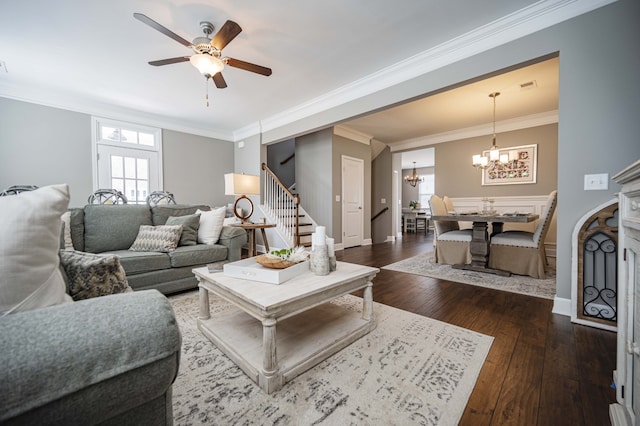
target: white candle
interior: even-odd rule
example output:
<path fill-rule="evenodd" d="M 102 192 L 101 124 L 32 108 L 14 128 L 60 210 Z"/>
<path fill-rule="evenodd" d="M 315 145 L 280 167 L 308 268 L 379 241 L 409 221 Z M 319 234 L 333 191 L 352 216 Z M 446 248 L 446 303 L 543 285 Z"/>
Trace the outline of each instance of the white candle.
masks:
<path fill-rule="evenodd" d="M 316 228 L 316 232 L 319 246 L 320 245 L 325 244 L 326 232 L 326 227 L 322 226 L 317 226 Z"/>
<path fill-rule="evenodd" d="M 333 257 L 335 256 L 334 245 L 334 238 L 327 238 L 326 241 L 328 249 L 328 255 L 329 257 Z"/>

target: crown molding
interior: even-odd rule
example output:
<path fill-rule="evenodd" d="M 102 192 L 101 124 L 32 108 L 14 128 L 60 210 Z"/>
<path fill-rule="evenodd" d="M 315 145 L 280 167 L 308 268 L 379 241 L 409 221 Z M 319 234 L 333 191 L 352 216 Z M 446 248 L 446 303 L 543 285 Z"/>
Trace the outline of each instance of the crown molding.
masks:
<path fill-rule="evenodd" d="M 348 127 L 343 125 L 337 125 L 333 127 L 333 131 L 334 135 L 340 136 L 348 139 L 362 143 L 366 145 L 371 145 L 372 136 Z"/>
<path fill-rule="evenodd" d="M 17 87 L 0 81 L 0 97 L 61 109 L 84 114 L 109 118 L 163 129 L 176 131 L 232 142 L 234 141 L 234 134 L 230 132 L 222 132 L 202 127 L 198 124 L 193 122 L 178 120 L 174 117 L 168 117 L 117 106 L 93 100 L 65 91 L 41 87 Z"/>
<path fill-rule="evenodd" d="M 617 1 L 618 0 L 541 0 L 527 7 L 407 59 L 306 102 L 262 120 L 262 131 L 270 131 L 327 110 L 374 93 L 496 47 Z"/>
<path fill-rule="evenodd" d="M 481 125 L 415 138 L 389 143 L 391 152 L 398 152 L 448 142 L 481 136 L 491 135 L 493 132 L 493 122 Z M 496 133 L 500 133 L 551 124 L 558 123 L 559 119 L 557 110 L 520 117 L 496 122 Z"/>

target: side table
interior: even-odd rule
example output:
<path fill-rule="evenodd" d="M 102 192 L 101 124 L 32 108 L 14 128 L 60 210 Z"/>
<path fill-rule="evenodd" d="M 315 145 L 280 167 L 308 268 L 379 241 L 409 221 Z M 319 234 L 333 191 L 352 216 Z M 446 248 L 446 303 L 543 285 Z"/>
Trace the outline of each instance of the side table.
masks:
<path fill-rule="evenodd" d="M 258 223 L 253 223 L 247 222 L 245 223 L 232 224 L 229 226 L 238 227 L 245 229 L 248 233 L 248 257 L 252 257 L 256 255 L 256 245 L 255 230 L 260 229 L 264 243 L 267 254 L 270 250 L 265 230 L 267 228 L 272 228 L 276 227 L 276 224 Z"/>

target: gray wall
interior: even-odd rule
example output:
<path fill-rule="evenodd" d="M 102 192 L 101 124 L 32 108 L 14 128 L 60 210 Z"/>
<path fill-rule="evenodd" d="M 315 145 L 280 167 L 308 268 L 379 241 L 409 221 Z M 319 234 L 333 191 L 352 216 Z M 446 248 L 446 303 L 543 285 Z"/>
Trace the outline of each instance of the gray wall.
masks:
<path fill-rule="evenodd" d="M 163 130 L 163 163 L 164 189 L 171 192 L 175 195 L 177 202 L 187 204 L 207 204 L 213 206 L 223 206 L 231 202 L 229 197 L 224 195 L 224 181 L 223 174 L 234 172 L 234 146 L 232 142 L 218 140 L 206 137 L 168 130 Z"/>
<path fill-rule="evenodd" d="M 42 186 L 59 183 L 68 183 L 71 194 L 70 206 L 77 207 L 85 205 L 88 197 L 92 192 L 91 123 L 90 115 L 8 99 L 0 97 L 0 188 L 18 184 L 31 184 Z M 233 197 L 225 197 L 222 174 L 233 171 L 234 147 L 233 143 L 177 132 L 163 130 L 163 148 L 164 188 L 174 193 L 179 203 L 200 203 L 218 206 L 233 201 Z"/>
<path fill-rule="evenodd" d="M 333 211 L 330 207 L 333 201 L 332 140 L 332 127 L 324 130 L 297 138 L 295 144 L 296 166 L 296 187 L 301 199 L 301 205 L 318 224 L 326 227 L 327 236 L 335 238 L 336 243 L 339 242 L 339 235 L 334 234 Z"/>
<path fill-rule="evenodd" d="M 391 168 L 392 155 L 388 146 L 372 161 L 371 168 L 372 218 L 386 207 L 390 208 L 387 211 L 371 222 L 371 237 L 374 244 L 386 241 L 388 236 L 393 236 L 392 225 L 392 206 L 393 195 L 392 192 L 392 166 Z M 386 203 L 382 204 L 381 199 L 385 199 Z"/>
<path fill-rule="evenodd" d="M 436 193 L 442 196 L 447 195 L 451 197 L 469 197 L 486 196 L 490 197 L 526 195 L 546 195 L 557 188 L 558 170 L 558 124 L 542 126 L 497 134 L 497 145 L 501 148 L 508 148 L 514 146 L 537 144 L 538 166 L 536 183 L 528 184 L 482 186 L 482 172 L 471 166 L 471 158 L 473 154 L 478 154 L 487 149 L 491 146 L 491 136 L 477 137 L 434 145 L 435 151 L 435 187 Z M 403 205 L 408 204 L 403 199 Z"/>
<path fill-rule="evenodd" d="M 289 139 L 289 140 L 269 145 L 267 148 L 267 165 L 271 171 L 275 174 L 286 187 L 289 188 L 295 183 L 295 156 L 282 165 L 281 163 L 289 158 L 293 154 L 295 154 L 295 139 Z"/>
<path fill-rule="evenodd" d="M 279 140 L 337 123 L 386 106 L 412 99 L 537 58 L 559 52 L 560 64 L 559 126 L 558 133 L 558 187 L 559 197 L 557 211 L 558 224 L 557 281 L 558 297 L 567 299 L 571 298 L 571 234 L 576 222 L 585 212 L 614 197 L 620 186 L 611 182 L 607 191 L 583 191 L 584 174 L 607 173 L 611 176 L 640 157 L 640 121 L 637 116 L 640 109 L 640 87 L 637 83 L 637 77 L 640 73 L 640 57 L 637 53 L 637 43 L 640 38 L 640 3 L 636 0 L 619 0 L 599 9 L 498 47 L 364 97 L 267 132 L 264 136 L 265 141 Z"/>
<path fill-rule="evenodd" d="M 91 115 L 84 114 L 0 97 L 0 190 L 15 185 L 32 185 L 43 186 L 62 183 L 70 184 L 71 206 L 82 206 L 93 191 L 92 184 L 91 151 Z"/>

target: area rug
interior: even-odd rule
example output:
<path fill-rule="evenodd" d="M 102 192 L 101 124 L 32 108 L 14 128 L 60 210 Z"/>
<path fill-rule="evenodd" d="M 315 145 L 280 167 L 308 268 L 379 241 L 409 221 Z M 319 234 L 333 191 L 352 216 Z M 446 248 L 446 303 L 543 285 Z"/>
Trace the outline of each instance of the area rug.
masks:
<path fill-rule="evenodd" d="M 375 330 L 294 379 L 277 392 L 267 395 L 209 341 L 197 330 L 198 292 L 192 292 L 170 297 L 183 338 L 179 374 L 173 386 L 174 425 L 441 425 L 456 425 L 461 417 L 493 340 L 488 336 L 374 302 L 374 314 L 378 324 Z M 362 298 L 346 295 L 333 302 L 360 311 Z M 212 316 L 221 311 L 235 308 L 211 295 L 210 300 Z"/>
<path fill-rule="evenodd" d="M 433 251 L 416 256 L 382 267 L 384 269 L 441 279 L 456 282 L 538 297 L 553 300 L 556 293 L 556 280 L 555 269 L 548 270 L 546 279 L 537 279 L 526 276 L 514 275 L 510 277 L 503 277 L 486 273 L 456 269 L 448 265 L 435 263 Z"/>

